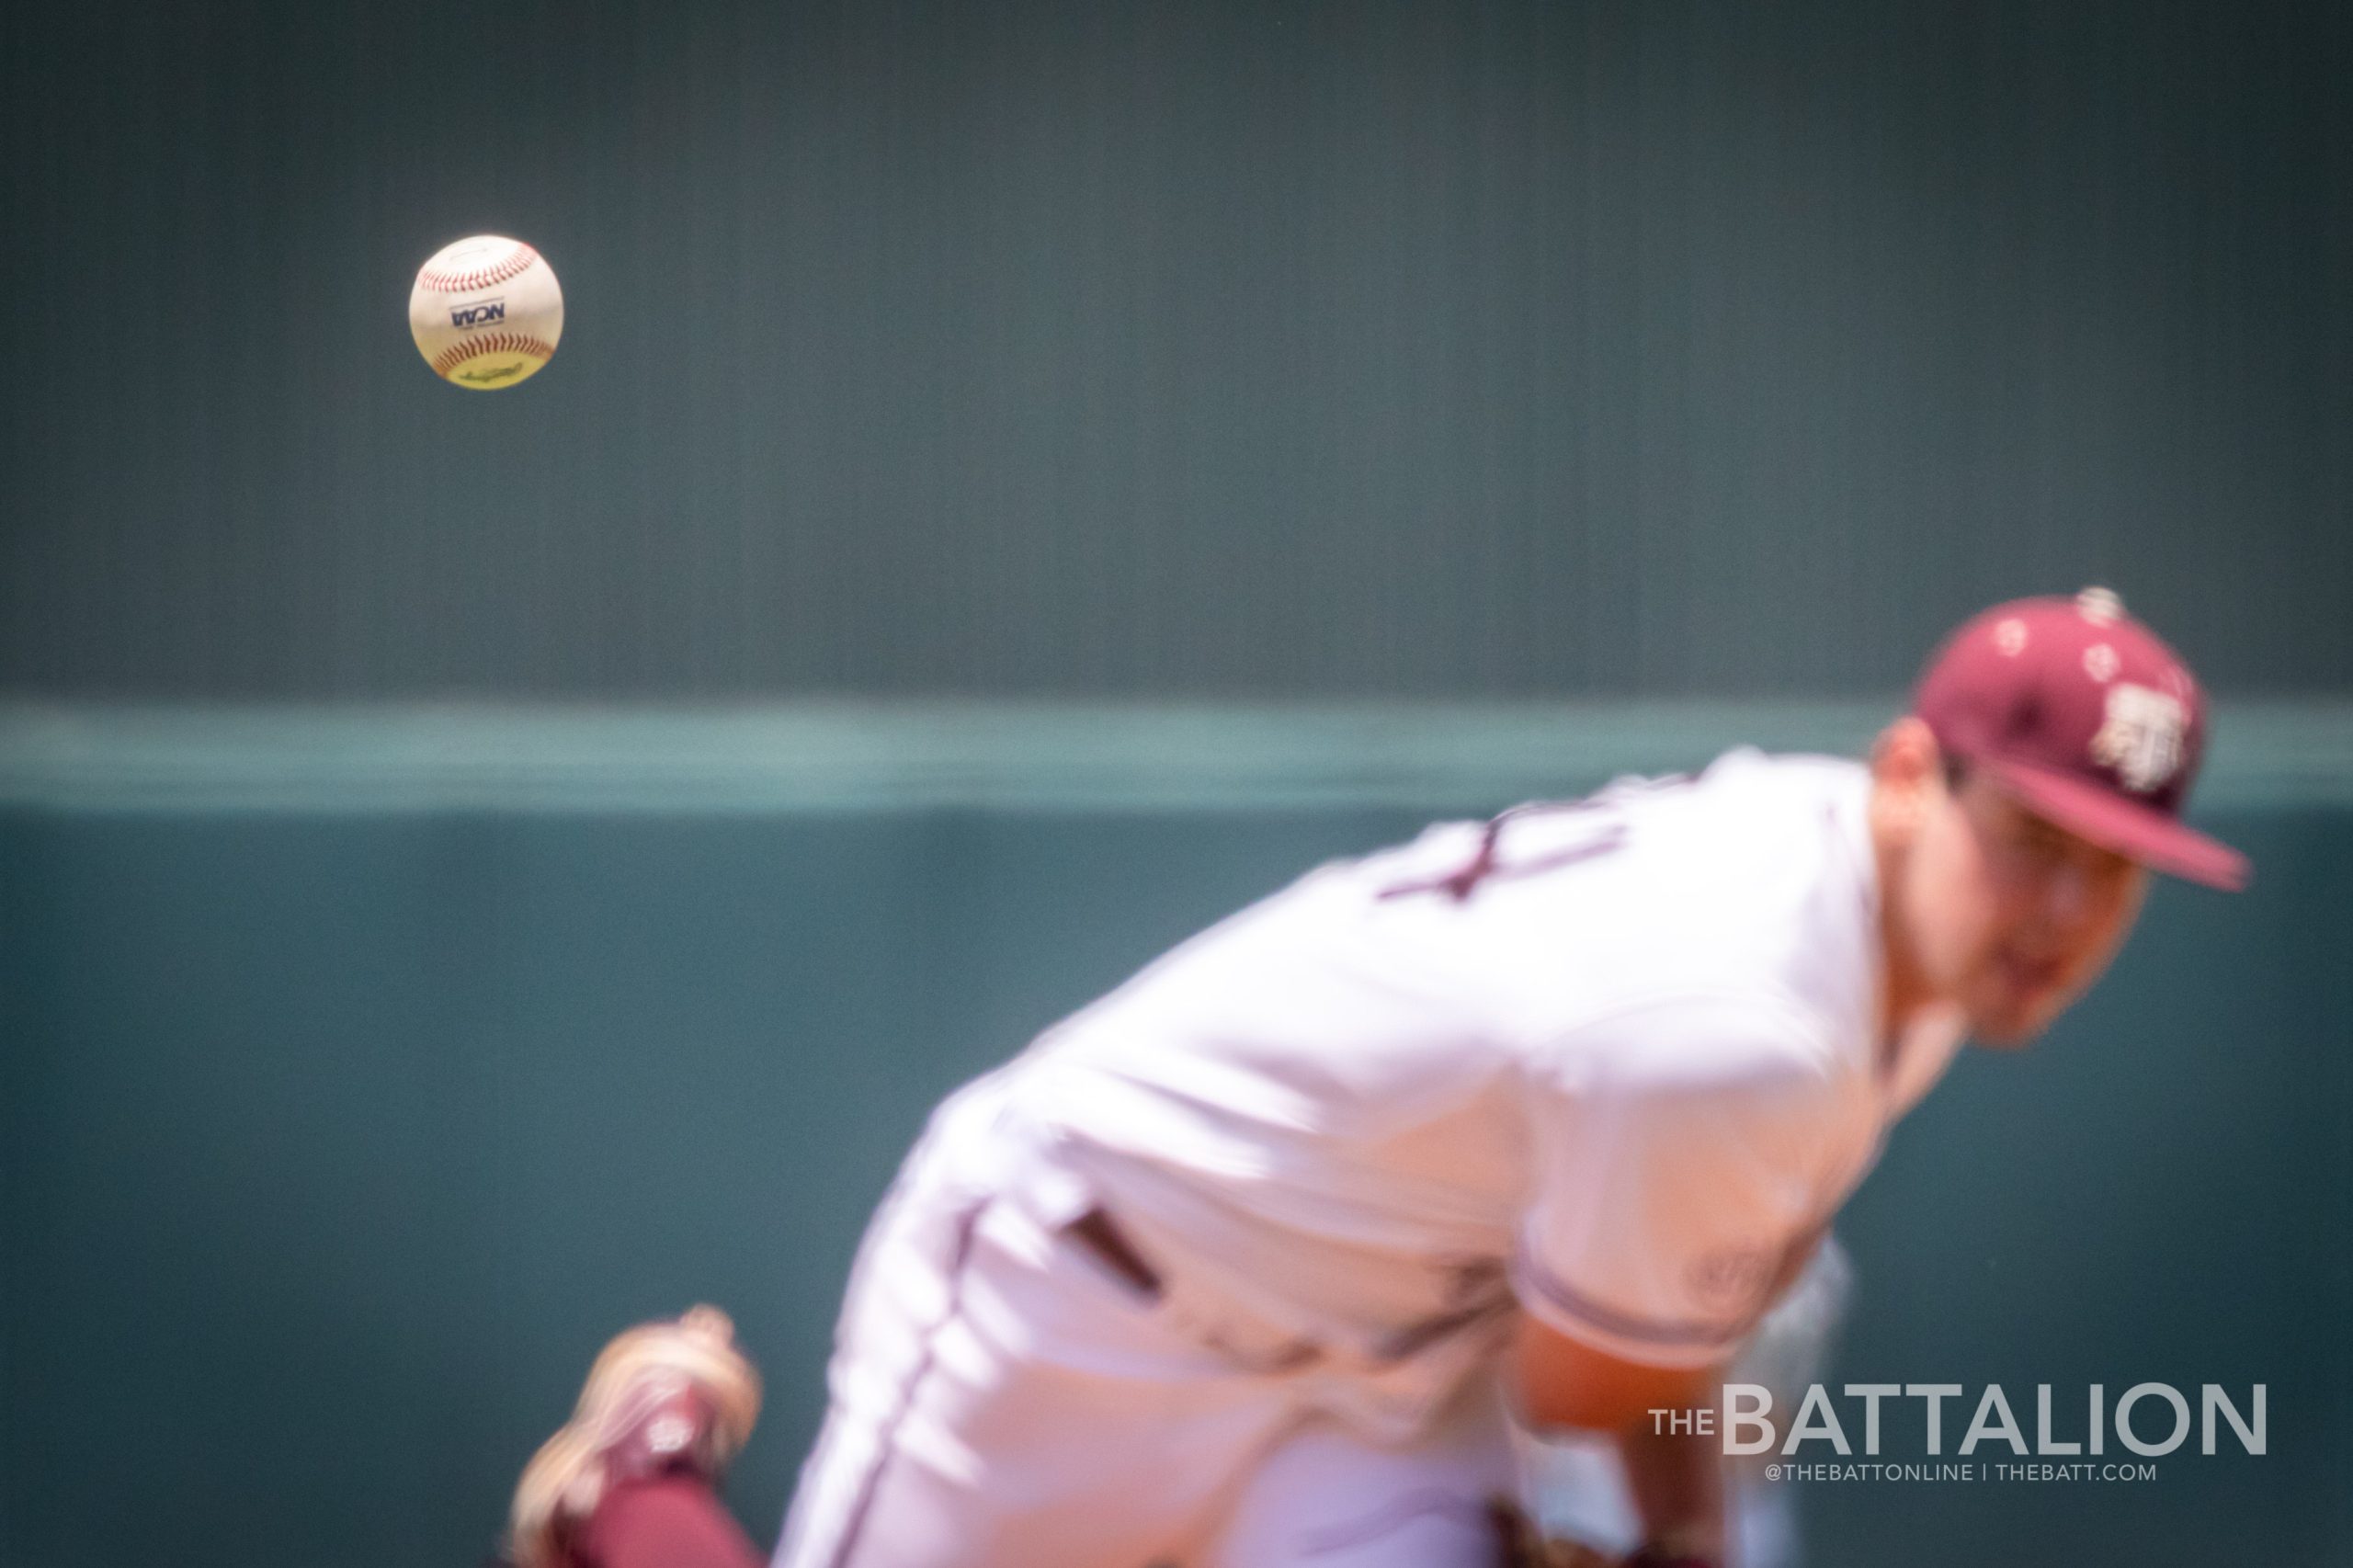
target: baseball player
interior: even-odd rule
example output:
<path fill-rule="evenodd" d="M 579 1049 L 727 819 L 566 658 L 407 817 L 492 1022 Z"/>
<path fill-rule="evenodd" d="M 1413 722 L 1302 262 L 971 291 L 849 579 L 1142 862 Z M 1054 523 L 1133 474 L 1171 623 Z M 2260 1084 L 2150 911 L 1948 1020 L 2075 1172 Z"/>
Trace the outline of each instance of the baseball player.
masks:
<path fill-rule="evenodd" d="M 1997 606 L 1956 631 L 1864 763 L 1733 751 L 1696 778 L 1619 783 L 1590 798 L 1432 828 L 1408 846 L 1322 869 L 1176 949 L 940 1108 L 868 1232 L 838 1326 L 827 1420 L 790 1508 L 777 1568 L 1448 1568 L 1495 1561 L 1495 1498 L 1515 1492 L 1509 1419 L 1612 1435 L 1641 1518 L 1641 1564 L 1722 1562 L 1726 1548 L 1717 1440 L 1654 1437 L 1646 1410 L 1699 1407 L 1875 1159 L 1889 1127 L 1935 1083 L 1965 1036 L 1999 1047 L 2027 1042 L 2094 982 L 2129 931 L 2152 869 L 2228 889 L 2244 883 L 2245 859 L 2178 820 L 2203 741 L 2202 695 L 2186 665 L 2106 590 Z"/>

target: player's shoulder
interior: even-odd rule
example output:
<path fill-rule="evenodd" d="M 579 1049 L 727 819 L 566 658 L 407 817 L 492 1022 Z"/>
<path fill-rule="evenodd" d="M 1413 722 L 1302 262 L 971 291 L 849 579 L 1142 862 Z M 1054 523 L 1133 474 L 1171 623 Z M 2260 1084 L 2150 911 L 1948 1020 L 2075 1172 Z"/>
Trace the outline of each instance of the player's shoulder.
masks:
<path fill-rule="evenodd" d="M 1864 764 L 1850 758 L 1802 753 L 1770 753 L 1751 747 L 1737 747 L 1722 754 L 1691 779 L 1694 796 L 1716 812 L 1735 817 L 1747 813 L 1767 819 L 1785 813 L 1847 810 L 1858 807 L 1869 792 L 1869 775 Z"/>
<path fill-rule="evenodd" d="M 1624 848 L 1641 867 L 1640 880 L 1678 903 L 1709 883 L 1712 906 L 1745 894 L 1764 895 L 1851 858 L 1869 795 L 1869 772 L 1850 758 L 1770 753 L 1744 747 L 1725 752 L 1697 772 L 1651 777 L 1623 777 L 1582 800 L 1528 807 L 1526 822 L 1513 826 L 1525 849 L 1542 853 L 1550 838 L 1571 842 L 1594 835 L 1593 818 L 1622 823 Z"/>
<path fill-rule="evenodd" d="M 1560 930 L 1574 948 L 1566 961 L 1582 982 L 1573 990 L 1547 988 L 1552 1001 L 1574 1012 L 1646 997 L 1749 995 L 1760 1000 L 1798 997 L 1810 1011 L 1827 1006 L 1843 1015 L 1869 968 L 1868 912 L 1874 896 L 1867 826 L 1868 775 L 1856 764 L 1839 759 L 1734 751 L 1687 780 L 1652 781 L 1613 792 L 1624 815 L 1623 850 L 1592 864 L 1587 874 L 1558 883 Z"/>

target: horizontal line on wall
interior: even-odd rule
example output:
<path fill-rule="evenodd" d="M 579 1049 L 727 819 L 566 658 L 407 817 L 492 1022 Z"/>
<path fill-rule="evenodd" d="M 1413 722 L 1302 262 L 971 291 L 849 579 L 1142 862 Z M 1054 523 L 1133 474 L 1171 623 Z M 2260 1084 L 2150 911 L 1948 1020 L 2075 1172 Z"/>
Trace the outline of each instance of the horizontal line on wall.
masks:
<path fill-rule="evenodd" d="M 1859 756 L 1899 702 L 1245 705 L 801 702 L 743 707 L 415 705 L 301 707 L 0 703 L 0 805 L 56 811 L 679 812 L 954 809 L 1174 810 L 1360 804 L 1480 812 L 1519 799 L 1578 793 L 1615 775 L 1690 769 L 1733 745 Z M 2200 805 L 2353 804 L 2353 701 L 2234 703 L 2221 714 Z"/>

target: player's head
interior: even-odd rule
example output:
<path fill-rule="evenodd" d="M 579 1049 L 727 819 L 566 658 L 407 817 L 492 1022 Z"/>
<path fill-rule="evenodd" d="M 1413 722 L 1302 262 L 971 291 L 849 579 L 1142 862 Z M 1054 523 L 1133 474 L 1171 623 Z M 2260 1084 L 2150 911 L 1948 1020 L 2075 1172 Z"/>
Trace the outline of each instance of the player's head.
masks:
<path fill-rule="evenodd" d="M 1961 627 L 1928 665 L 1910 714 L 1882 733 L 1874 755 L 1874 836 L 1880 849 L 1892 984 L 1915 996 L 1959 1004 L 1978 1038 L 1994 1044 L 2019 1044 L 2036 1035 L 2096 980 L 2129 932 L 2153 869 L 2226 890 L 2245 885 L 2245 858 L 2178 820 L 2203 749 L 2203 697 L 2187 666 L 2107 590 L 2088 589 L 2073 598 L 2035 598 L 1996 606 Z"/>

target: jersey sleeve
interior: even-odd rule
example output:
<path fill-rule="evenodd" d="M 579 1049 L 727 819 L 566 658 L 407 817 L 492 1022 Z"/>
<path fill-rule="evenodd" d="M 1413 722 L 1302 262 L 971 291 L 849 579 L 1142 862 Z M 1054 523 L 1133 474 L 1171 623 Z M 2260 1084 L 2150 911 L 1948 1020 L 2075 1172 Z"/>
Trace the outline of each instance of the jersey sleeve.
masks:
<path fill-rule="evenodd" d="M 1655 1366 L 1696 1369 L 1727 1360 L 1809 1255 L 1824 1223 L 1816 1177 L 1836 1093 L 1824 1054 L 1810 1032 L 1778 1009 L 1730 998 L 1665 1002 L 1608 1019 L 1546 1058 L 1529 1097 L 1533 1180 L 1516 1245 L 1512 1281 L 1523 1308 L 1560 1332 L 1620 1359 Z"/>

